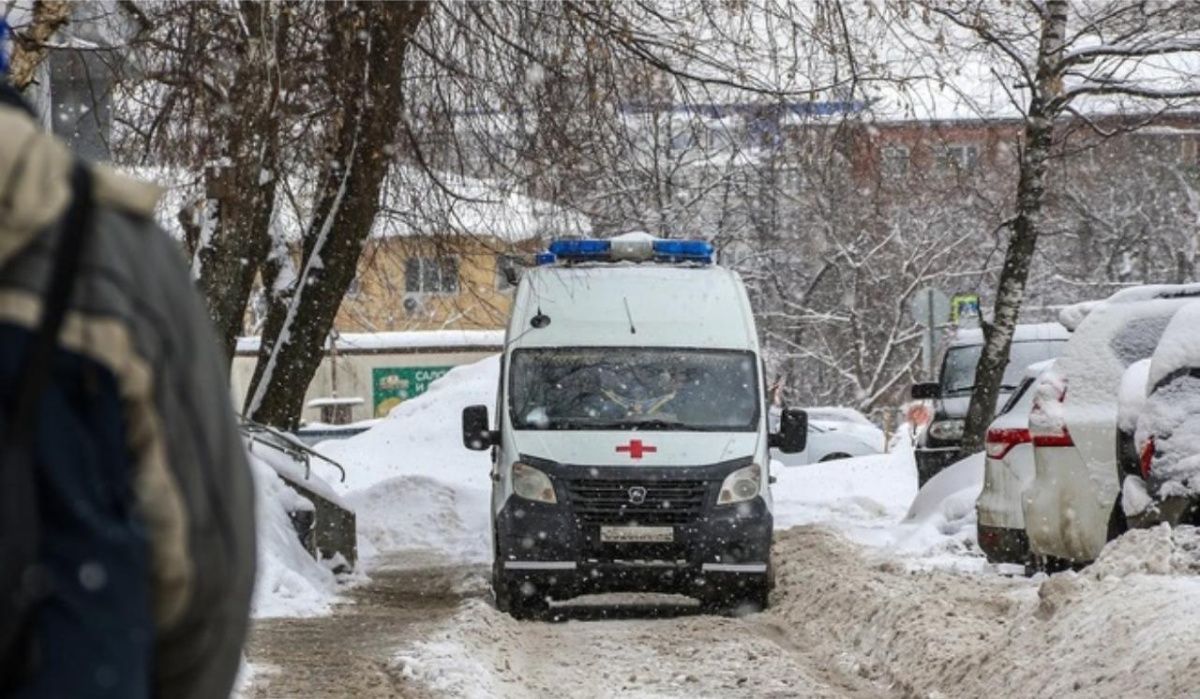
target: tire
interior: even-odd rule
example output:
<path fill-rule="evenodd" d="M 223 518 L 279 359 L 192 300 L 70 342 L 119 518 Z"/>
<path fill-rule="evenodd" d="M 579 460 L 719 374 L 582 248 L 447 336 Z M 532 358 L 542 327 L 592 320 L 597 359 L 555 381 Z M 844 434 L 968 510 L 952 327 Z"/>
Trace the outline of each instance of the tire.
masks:
<path fill-rule="evenodd" d="M 508 585 L 504 579 L 498 548 L 494 545 L 493 561 L 491 579 L 491 589 L 496 610 L 506 613 L 510 612 L 510 596 L 507 589 Z"/>
<path fill-rule="evenodd" d="M 824 463 L 826 462 L 844 459 L 851 458 L 851 454 L 840 452 L 837 452 L 828 454 L 819 459 L 818 463 Z"/>
<path fill-rule="evenodd" d="M 1121 499 L 1119 495 L 1117 499 L 1114 503 L 1107 526 L 1107 541 L 1111 541 L 1119 537 L 1128 530 L 1128 523 L 1123 509 L 1121 505 Z"/>
<path fill-rule="evenodd" d="M 502 574 L 493 578 L 492 586 L 496 608 L 518 620 L 544 620 L 550 617 L 550 606 L 544 590 L 537 589 L 533 584 L 527 581 L 516 579 L 508 575 Z"/>
<path fill-rule="evenodd" d="M 752 580 L 741 581 L 737 587 L 716 590 L 701 597 L 701 609 L 707 613 L 730 616 L 738 616 L 763 611 L 768 608 L 770 591 L 774 586 L 774 568 L 769 566 L 767 574 Z"/>

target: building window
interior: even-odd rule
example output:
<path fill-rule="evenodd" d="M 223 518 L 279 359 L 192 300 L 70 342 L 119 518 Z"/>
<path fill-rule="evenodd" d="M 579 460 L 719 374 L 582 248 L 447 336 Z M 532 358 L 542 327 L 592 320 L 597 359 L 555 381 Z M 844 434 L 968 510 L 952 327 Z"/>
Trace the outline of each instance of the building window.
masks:
<path fill-rule="evenodd" d="M 405 292 L 410 293 L 457 293 L 459 289 L 459 276 L 458 261 L 452 258 L 414 257 L 406 260 L 405 273 Z"/>
<path fill-rule="evenodd" d="M 526 265 L 522 257 L 516 255 L 500 254 L 496 256 L 496 290 L 506 291 L 515 287 Z"/>
<path fill-rule="evenodd" d="M 881 149 L 881 170 L 884 175 L 891 177 L 901 177 L 906 175 L 908 170 L 910 155 L 910 151 L 906 146 L 886 146 Z"/>
<path fill-rule="evenodd" d="M 955 144 L 945 146 L 938 152 L 938 168 L 947 172 L 973 172 L 978 165 L 979 149 L 977 145 Z"/>

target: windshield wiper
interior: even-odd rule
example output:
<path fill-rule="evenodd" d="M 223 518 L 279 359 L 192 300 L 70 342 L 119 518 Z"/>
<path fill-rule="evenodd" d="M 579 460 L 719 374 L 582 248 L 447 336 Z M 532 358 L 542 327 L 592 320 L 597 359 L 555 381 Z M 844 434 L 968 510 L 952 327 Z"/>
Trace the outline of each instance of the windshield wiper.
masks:
<path fill-rule="evenodd" d="M 617 429 L 648 429 L 652 430 L 675 429 L 691 429 L 685 423 L 675 420 L 669 420 L 661 418 L 650 418 L 639 420 L 628 420 L 617 423 L 622 426 Z"/>

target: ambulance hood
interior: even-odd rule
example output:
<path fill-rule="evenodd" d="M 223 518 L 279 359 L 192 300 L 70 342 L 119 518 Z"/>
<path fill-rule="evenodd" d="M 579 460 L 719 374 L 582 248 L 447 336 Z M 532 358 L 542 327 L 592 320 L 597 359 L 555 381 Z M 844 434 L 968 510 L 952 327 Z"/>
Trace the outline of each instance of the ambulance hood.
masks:
<path fill-rule="evenodd" d="M 760 432 L 643 431 L 600 431 L 524 430 L 512 433 L 515 447 L 510 453 L 539 458 L 570 465 L 639 467 L 702 466 L 748 457 L 757 457 L 765 445 L 761 444 Z"/>

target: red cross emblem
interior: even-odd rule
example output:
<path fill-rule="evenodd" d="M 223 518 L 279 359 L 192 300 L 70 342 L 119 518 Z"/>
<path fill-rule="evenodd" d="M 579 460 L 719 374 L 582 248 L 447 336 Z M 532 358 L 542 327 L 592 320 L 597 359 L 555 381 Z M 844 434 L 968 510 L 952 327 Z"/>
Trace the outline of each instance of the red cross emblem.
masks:
<path fill-rule="evenodd" d="M 628 453 L 632 459 L 641 459 L 645 453 L 655 453 L 658 449 L 653 446 L 643 444 L 642 440 L 634 439 L 627 445 L 618 445 L 615 450 L 619 453 Z"/>

